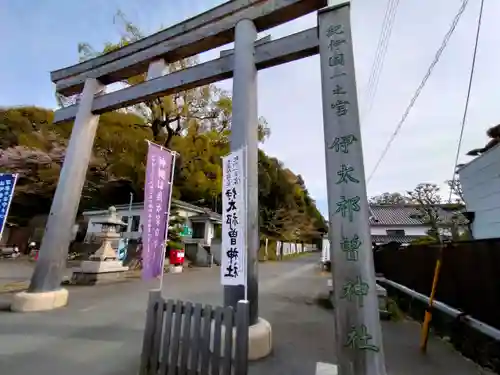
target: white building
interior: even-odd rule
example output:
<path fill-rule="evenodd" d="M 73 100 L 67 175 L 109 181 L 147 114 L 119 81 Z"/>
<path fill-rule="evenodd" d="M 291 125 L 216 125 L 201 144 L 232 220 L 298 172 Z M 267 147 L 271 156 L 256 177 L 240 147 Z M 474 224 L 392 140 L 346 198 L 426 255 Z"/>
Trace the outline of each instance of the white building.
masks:
<path fill-rule="evenodd" d="M 379 245 L 385 244 L 391 242 L 397 242 L 401 244 L 408 244 L 419 238 L 427 236 L 431 226 L 423 222 L 419 218 L 421 214 L 416 205 L 384 205 L 370 204 L 370 231 L 372 243 Z M 442 222 L 449 222 L 451 218 L 457 212 L 446 209 L 446 205 L 439 206 L 439 213 Z M 327 235 L 323 240 L 323 244 L 322 261 L 330 260 L 330 245 Z M 461 217 L 463 224 L 459 231 L 462 232 L 466 227 L 466 222 L 465 217 Z"/>
<path fill-rule="evenodd" d="M 378 244 L 382 244 L 390 242 L 398 242 L 402 244 L 406 244 L 418 238 L 427 236 L 428 231 L 431 229 L 430 225 L 424 223 L 419 217 L 421 213 L 417 206 L 413 205 L 375 205 L 371 204 L 370 229 L 372 242 Z M 449 222 L 456 211 L 447 209 L 445 205 L 438 207 L 440 218 L 442 222 Z M 465 227 L 466 218 L 461 218 L 463 225 L 462 232 Z"/>
<path fill-rule="evenodd" d="M 500 145 L 497 145 L 468 163 L 460 167 L 458 171 L 459 177 L 463 192 L 463 196 L 471 225 L 472 234 L 475 239 L 500 238 Z"/>
<path fill-rule="evenodd" d="M 176 209 L 179 216 L 185 219 L 183 235 L 183 239 L 188 242 L 193 241 L 199 242 L 203 245 L 210 245 L 212 240 L 215 236 L 217 229 L 221 224 L 221 215 L 210 210 L 174 199 L 171 206 Z M 119 205 L 115 206 L 118 216 L 124 222 L 128 223 L 128 227 L 123 230 L 123 238 L 137 239 L 141 237 L 143 222 L 142 214 L 144 207 L 143 202 L 131 204 L 133 206 L 125 205 Z M 93 242 L 101 231 L 101 225 L 96 223 L 106 218 L 109 214 L 107 208 L 100 210 L 89 210 L 82 213 L 88 223 L 85 242 Z"/>

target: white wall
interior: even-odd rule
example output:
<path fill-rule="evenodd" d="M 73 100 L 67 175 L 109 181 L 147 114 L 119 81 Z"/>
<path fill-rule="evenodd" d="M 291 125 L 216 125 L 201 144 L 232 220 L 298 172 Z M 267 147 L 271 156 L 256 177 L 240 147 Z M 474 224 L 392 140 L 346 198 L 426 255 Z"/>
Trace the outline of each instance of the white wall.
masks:
<path fill-rule="evenodd" d="M 143 223 L 144 218 L 142 216 L 143 209 L 139 208 L 134 208 L 130 211 L 128 209 L 117 209 L 117 216 L 120 220 L 124 216 L 140 216 L 139 231 L 127 233 L 123 232 L 123 237 L 127 238 L 136 239 L 140 238 L 141 234 L 140 227 Z M 103 211 L 103 214 L 89 215 L 88 225 L 86 237 L 86 241 L 88 241 L 94 236 L 100 233 L 102 225 L 95 223 L 97 222 L 105 220 L 109 215 L 107 211 Z M 199 213 L 189 211 L 179 208 L 177 210 L 178 215 L 186 219 L 186 224 L 192 229 L 192 224 L 188 217 L 199 215 Z M 205 241 L 209 246 L 214 235 L 214 226 L 212 222 L 205 225 Z"/>
<path fill-rule="evenodd" d="M 322 241 L 322 250 L 321 261 L 324 262 L 330 261 L 331 256 L 330 251 L 330 242 L 328 238 L 323 238 Z"/>
<path fill-rule="evenodd" d="M 500 147 L 497 146 L 470 162 L 459 171 L 459 175 L 467 210 L 475 213 L 475 217 L 472 227 L 473 236 L 477 239 L 496 238 L 500 237 Z"/>
<path fill-rule="evenodd" d="M 378 226 L 371 226 L 370 231 L 371 235 L 387 235 L 387 230 L 405 230 L 405 235 L 412 236 L 423 236 L 427 235 L 427 231 L 431 228 L 428 226 L 423 226 L 425 225 L 419 226 L 382 226 L 376 225 Z"/>
<path fill-rule="evenodd" d="M 206 223 L 205 221 L 205 234 L 204 238 L 207 245 L 211 245 L 211 242 L 214 236 L 214 224 L 211 222 L 207 221 Z"/>
<path fill-rule="evenodd" d="M 87 229 L 86 240 L 95 235 L 101 233 L 102 228 L 102 224 L 96 224 L 97 222 L 105 220 L 110 214 L 105 210 L 102 214 L 92 215 L 88 216 L 89 220 L 88 221 L 88 225 Z M 141 215 L 143 210 L 137 208 L 132 210 L 124 209 L 117 209 L 117 216 L 120 220 L 124 216 L 129 216 L 130 211 L 130 216 L 137 216 L 141 217 L 139 228 L 142 223 L 142 219 Z M 127 235 L 130 238 L 137 238 L 140 236 L 140 232 L 133 232 Z"/>

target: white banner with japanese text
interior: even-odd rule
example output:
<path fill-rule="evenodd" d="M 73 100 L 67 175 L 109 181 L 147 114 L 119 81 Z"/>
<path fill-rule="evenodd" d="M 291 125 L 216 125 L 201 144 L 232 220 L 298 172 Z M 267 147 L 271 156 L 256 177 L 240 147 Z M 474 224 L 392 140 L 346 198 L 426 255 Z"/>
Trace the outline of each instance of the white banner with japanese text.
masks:
<path fill-rule="evenodd" d="M 244 164 L 245 156 L 244 149 L 240 149 L 223 158 L 222 217 L 221 281 L 221 285 L 246 285 L 246 241 L 245 218 L 246 209 L 245 204 L 245 191 L 244 184 L 245 162 Z"/>

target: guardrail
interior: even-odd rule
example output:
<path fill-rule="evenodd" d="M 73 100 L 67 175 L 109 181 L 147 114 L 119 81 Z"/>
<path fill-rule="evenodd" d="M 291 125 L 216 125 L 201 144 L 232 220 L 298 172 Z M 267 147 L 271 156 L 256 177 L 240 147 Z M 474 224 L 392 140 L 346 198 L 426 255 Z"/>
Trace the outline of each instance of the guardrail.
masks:
<path fill-rule="evenodd" d="M 470 316 L 463 312 L 434 299 L 433 308 L 438 310 L 454 318 L 460 317 L 465 324 L 491 338 L 500 341 L 500 330 L 497 329 Z M 420 301 L 428 304 L 430 298 L 405 286 L 383 277 L 377 277 L 377 282 L 394 288 Z"/>

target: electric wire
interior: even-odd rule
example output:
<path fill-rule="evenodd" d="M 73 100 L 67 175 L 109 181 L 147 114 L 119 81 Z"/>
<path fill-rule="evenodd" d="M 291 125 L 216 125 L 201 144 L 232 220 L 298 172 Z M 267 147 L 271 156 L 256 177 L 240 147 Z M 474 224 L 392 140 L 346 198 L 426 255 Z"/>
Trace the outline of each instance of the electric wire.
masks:
<path fill-rule="evenodd" d="M 472 86 L 475 70 L 477 54 L 478 47 L 483 14 L 484 4 L 484 0 L 481 0 L 480 8 L 478 17 L 475 40 L 471 65 L 471 68 L 468 82 L 468 86 L 464 109 L 461 125 L 460 133 L 457 145 L 457 149 L 454 162 L 453 173 L 451 182 L 448 202 L 451 203 L 452 196 L 453 192 L 452 186 L 454 185 L 456 178 L 456 171 L 457 167 L 462 144 L 465 125 L 468 112 Z"/>
<path fill-rule="evenodd" d="M 381 154 L 367 180 L 368 184 L 373 176 L 375 174 L 390 148 L 392 144 L 405 122 L 410 112 L 414 106 L 419 96 L 433 72 L 435 67 L 439 61 L 449 41 L 455 30 L 457 25 L 469 2 L 469 0 L 463 0 L 463 1 L 448 30 L 444 37 L 440 47 L 437 51 L 434 58 L 422 80 L 409 103 L 389 140 Z"/>
<path fill-rule="evenodd" d="M 395 18 L 399 4 L 399 0 L 389 0 L 387 4 L 386 11 L 381 30 L 375 56 L 372 67 L 367 87 L 367 101 L 365 106 L 365 110 L 363 114 L 363 120 L 367 118 L 372 110 L 377 91 L 380 78 L 384 65 L 389 43 L 392 33 Z"/>
<path fill-rule="evenodd" d="M 378 68 L 380 58 L 380 54 L 386 37 L 386 34 L 389 17 L 392 11 L 393 5 L 395 0 L 388 0 L 387 3 L 384 18 L 381 27 L 378 41 L 374 57 L 371 68 L 369 79 L 367 85 L 367 98 L 372 90 L 373 85 L 374 77 Z"/>

